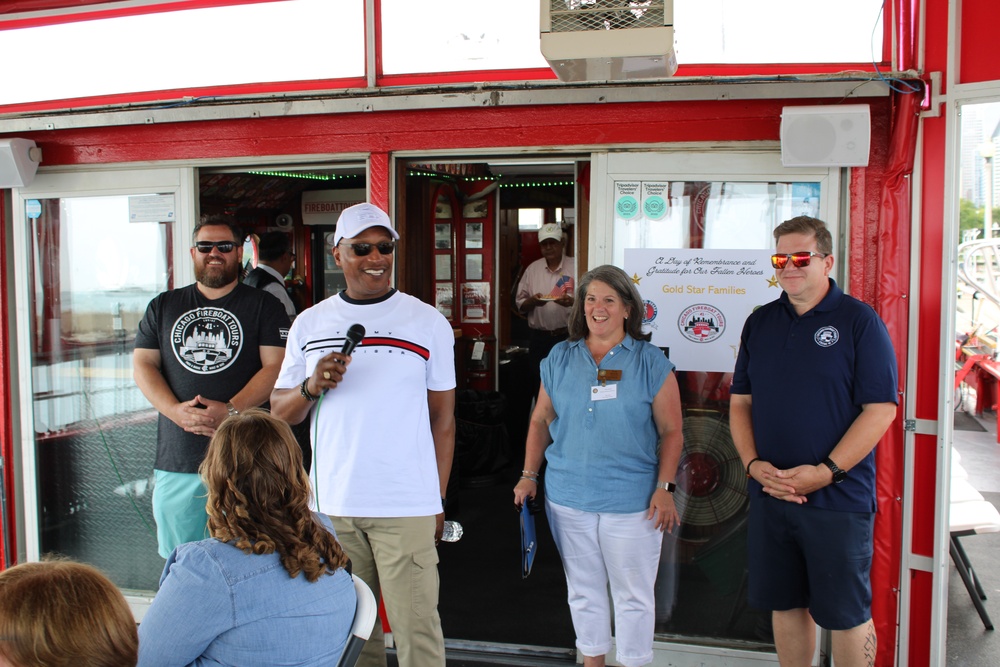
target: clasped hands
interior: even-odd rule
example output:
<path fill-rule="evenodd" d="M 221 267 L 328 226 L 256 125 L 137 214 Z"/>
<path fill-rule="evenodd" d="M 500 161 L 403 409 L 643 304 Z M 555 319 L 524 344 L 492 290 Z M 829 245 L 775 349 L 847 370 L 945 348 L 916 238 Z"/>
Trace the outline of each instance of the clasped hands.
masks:
<path fill-rule="evenodd" d="M 175 414 L 170 419 L 187 432 L 210 437 L 214 435 L 216 429 L 229 415 L 225 402 L 208 399 L 199 395 L 190 400 L 179 402 L 175 408 Z"/>
<path fill-rule="evenodd" d="M 752 463 L 750 470 L 752 477 L 762 485 L 763 491 L 774 498 L 800 504 L 807 503 L 809 494 L 832 483 L 832 472 L 824 465 L 801 465 L 786 470 L 778 469 L 768 462 L 763 460 L 758 460 Z"/>

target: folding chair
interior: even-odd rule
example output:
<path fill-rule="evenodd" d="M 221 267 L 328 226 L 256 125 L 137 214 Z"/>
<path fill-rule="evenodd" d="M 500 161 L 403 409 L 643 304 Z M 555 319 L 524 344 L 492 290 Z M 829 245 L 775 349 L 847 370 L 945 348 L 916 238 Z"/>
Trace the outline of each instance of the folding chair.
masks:
<path fill-rule="evenodd" d="M 354 667 L 366 642 L 370 636 L 377 618 L 378 604 L 373 593 L 367 584 L 355 574 L 352 574 L 357 597 L 357 605 L 350 635 L 341 657 L 336 664 L 336 667 Z"/>
<path fill-rule="evenodd" d="M 959 538 L 982 533 L 1000 532 L 1000 514 L 990 502 L 981 499 L 981 494 L 978 500 L 972 499 L 950 503 L 950 555 L 977 611 L 987 631 L 995 628 L 982 602 L 986 598 L 986 594 L 962 545 Z"/>

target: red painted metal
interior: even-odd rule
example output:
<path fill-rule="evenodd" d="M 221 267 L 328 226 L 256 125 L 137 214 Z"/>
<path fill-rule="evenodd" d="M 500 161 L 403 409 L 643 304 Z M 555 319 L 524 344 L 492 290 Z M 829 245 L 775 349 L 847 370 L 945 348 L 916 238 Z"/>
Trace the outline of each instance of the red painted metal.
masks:
<path fill-rule="evenodd" d="M 918 313 L 916 345 L 916 366 L 908 369 L 915 394 L 906 398 L 916 418 L 940 423 L 940 375 L 941 323 L 946 315 L 942 310 L 944 209 L 946 142 L 946 116 L 922 118 L 921 182 L 915 185 L 920 202 L 919 234 L 920 238 L 919 273 L 916 287 L 920 303 L 911 305 Z M 918 434 L 913 435 L 913 477 L 906 482 L 913 491 L 913 515 L 911 544 L 902 544 L 902 552 L 933 557 L 937 529 L 934 522 L 937 479 L 937 436 Z M 930 665 L 934 579 L 943 573 L 911 570 L 902 574 L 910 580 L 910 608 L 901 610 L 901 621 L 906 624 L 908 661 L 910 665 Z M 923 25 L 918 27 L 924 32 L 923 67 L 925 71 L 946 73 L 948 68 L 948 50 L 949 2 L 945 0 L 928 0 L 924 5 Z"/>
<path fill-rule="evenodd" d="M 390 168 L 390 160 L 387 152 L 371 153 L 369 160 L 368 185 L 369 189 L 369 201 L 387 211 L 390 210 L 390 187 L 392 182 Z"/>
<path fill-rule="evenodd" d="M 894 17 L 897 37 L 896 52 L 896 68 L 903 71 L 917 68 L 918 46 L 917 40 L 920 33 L 920 0 L 895 0 L 892 4 L 895 13 Z M 887 32 L 884 36 L 884 46 L 891 51 L 892 44 L 892 32 Z M 892 26 L 893 21 L 884 20 L 883 24 L 887 29 Z"/>
<path fill-rule="evenodd" d="M 782 107 L 791 103 L 787 100 L 743 100 L 722 102 L 708 101 L 664 103 L 599 104 L 566 106 L 499 107 L 480 109 L 442 109 L 335 114 L 318 116 L 246 119 L 56 131 L 22 132 L 17 135 L 35 140 L 45 151 L 45 165 L 81 165 L 154 160 L 174 160 L 273 155 L 519 147 L 624 144 L 639 142 L 649 146 L 680 141 L 777 141 Z M 835 102 L 818 99 L 807 102 L 819 104 Z"/>
<path fill-rule="evenodd" d="M 1000 80 L 1000 59 L 995 57 L 992 47 L 995 43 L 998 14 L 996 0 L 962 0 L 960 7 L 960 27 L 961 31 L 958 80 L 956 83 L 971 83 Z"/>
<path fill-rule="evenodd" d="M 132 104 L 147 104 L 160 103 L 164 105 L 179 106 L 195 104 L 207 98 L 249 96 L 267 94 L 295 93 L 319 90 L 328 90 L 354 88 L 363 88 L 367 85 L 364 77 L 351 78 L 243 84 L 211 87 L 191 88 L 86 97 L 82 98 L 51 100 L 17 104 L 0 105 L 0 114 L 25 114 L 31 112 L 49 112 L 67 109 L 79 109 L 120 106 Z"/>
<path fill-rule="evenodd" d="M 22 0 L 18 2 L 5 2 L 0 5 L 0 15 L 44 10 L 89 7 L 93 9 L 65 13 L 6 20 L 0 18 L 0 31 L 95 20 L 162 13 L 166 12 L 282 1 L 284 0 L 177 0 L 156 4 L 121 7 L 118 3 L 95 0 L 80 0 L 76 2 L 45 0 Z"/>
<path fill-rule="evenodd" d="M 906 385 L 909 370 L 907 366 L 909 327 L 911 196 L 910 177 L 913 171 L 921 96 L 917 94 L 895 94 L 893 120 L 880 191 L 879 216 L 875 229 L 876 259 L 874 277 L 875 298 L 873 304 L 885 323 L 894 344 L 899 375 L 900 408 L 895 422 L 880 443 L 876 452 L 876 463 L 879 471 L 876 490 L 879 510 L 872 570 L 873 592 L 873 617 L 879 637 L 895 636 L 899 605 L 898 584 L 901 574 L 900 554 L 902 541 L 903 515 L 901 500 L 904 494 L 904 438 L 902 424 L 905 406 L 903 389 Z M 879 642 L 878 665 L 895 665 L 896 642 Z"/>
<path fill-rule="evenodd" d="M 909 370 L 915 377 L 916 396 L 909 396 L 909 402 L 914 405 L 916 418 L 936 421 L 940 419 L 939 395 L 940 385 L 939 369 L 940 331 L 942 319 L 942 265 L 944 214 L 943 194 L 946 178 L 943 168 L 945 160 L 945 117 L 923 119 L 923 140 L 921 196 L 922 219 L 920 223 L 921 244 L 918 319 L 917 366 Z M 909 482 L 913 491 L 913 517 L 921 517 L 912 524 L 912 544 L 903 546 L 917 555 L 933 557 L 935 538 L 935 493 L 937 473 L 936 460 L 937 447 L 936 436 L 916 434 L 914 438 L 914 475 Z M 931 573 L 910 571 L 913 586 L 911 590 L 909 641 L 910 665 L 930 664 L 930 622 L 932 606 L 932 586 L 917 587 L 917 579 L 932 578 Z M 926 625 L 927 633 L 919 632 Z"/>

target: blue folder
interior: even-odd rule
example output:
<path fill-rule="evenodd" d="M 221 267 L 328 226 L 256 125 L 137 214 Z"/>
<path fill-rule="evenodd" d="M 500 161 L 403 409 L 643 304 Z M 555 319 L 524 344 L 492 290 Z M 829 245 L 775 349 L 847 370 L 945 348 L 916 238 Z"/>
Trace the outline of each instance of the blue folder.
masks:
<path fill-rule="evenodd" d="M 526 578 L 530 574 L 532 566 L 537 550 L 537 545 L 535 523 L 534 517 L 529 508 L 529 504 L 526 500 L 522 505 L 520 515 L 521 554 L 522 558 L 522 578 Z"/>

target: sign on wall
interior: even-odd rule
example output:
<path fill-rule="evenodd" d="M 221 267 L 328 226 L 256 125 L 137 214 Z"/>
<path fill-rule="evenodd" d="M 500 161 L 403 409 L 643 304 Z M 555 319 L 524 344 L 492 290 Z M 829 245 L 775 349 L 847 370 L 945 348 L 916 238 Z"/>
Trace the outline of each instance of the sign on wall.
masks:
<path fill-rule="evenodd" d="M 754 309 L 777 298 L 781 293 L 770 262 L 771 250 L 665 249 L 625 249 L 623 268 L 636 285 L 645 305 L 643 320 L 644 330 L 651 331 L 653 344 L 668 349 L 670 359 L 680 371 L 701 371 L 732 372 L 744 322 Z"/>

